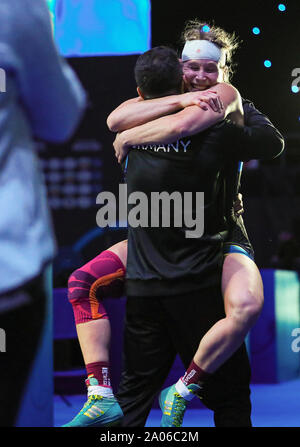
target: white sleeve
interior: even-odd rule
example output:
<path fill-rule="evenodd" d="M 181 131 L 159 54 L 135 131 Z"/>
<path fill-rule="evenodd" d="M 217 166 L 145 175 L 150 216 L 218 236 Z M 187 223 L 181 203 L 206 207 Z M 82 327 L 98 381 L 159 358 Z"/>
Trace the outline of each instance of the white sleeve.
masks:
<path fill-rule="evenodd" d="M 60 56 L 53 40 L 50 16 L 45 0 L 1 0 L 3 10 L 9 23 L 6 34 L 0 31 L 0 60 L 14 77 L 18 85 L 20 100 L 27 112 L 34 135 L 39 138 L 55 142 L 62 142 L 72 136 L 84 112 L 86 105 L 86 94 L 73 70 Z"/>

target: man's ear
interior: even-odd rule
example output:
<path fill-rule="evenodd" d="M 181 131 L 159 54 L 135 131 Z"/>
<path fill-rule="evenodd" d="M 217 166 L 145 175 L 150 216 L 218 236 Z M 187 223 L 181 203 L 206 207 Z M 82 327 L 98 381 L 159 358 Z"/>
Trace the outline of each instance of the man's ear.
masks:
<path fill-rule="evenodd" d="M 138 86 L 137 88 L 137 92 L 139 96 L 143 99 L 144 99 L 144 96 L 140 88 Z"/>

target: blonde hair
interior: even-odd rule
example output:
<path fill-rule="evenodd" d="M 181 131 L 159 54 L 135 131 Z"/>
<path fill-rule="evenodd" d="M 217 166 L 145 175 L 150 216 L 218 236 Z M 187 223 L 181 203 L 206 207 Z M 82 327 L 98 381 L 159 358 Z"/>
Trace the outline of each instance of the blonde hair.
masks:
<path fill-rule="evenodd" d="M 202 21 L 197 19 L 187 21 L 181 37 L 182 44 L 189 40 L 208 40 L 215 44 L 220 48 L 224 50 L 226 55 L 226 62 L 224 67 L 220 67 L 224 70 L 224 78 L 225 82 L 228 82 L 232 75 L 237 64 L 232 61 L 233 55 L 242 42 L 236 35 L 234 32 L 230 33 L 221 28 L 214 25 L 214 23 L 211 24 L 206 21 Z"/>

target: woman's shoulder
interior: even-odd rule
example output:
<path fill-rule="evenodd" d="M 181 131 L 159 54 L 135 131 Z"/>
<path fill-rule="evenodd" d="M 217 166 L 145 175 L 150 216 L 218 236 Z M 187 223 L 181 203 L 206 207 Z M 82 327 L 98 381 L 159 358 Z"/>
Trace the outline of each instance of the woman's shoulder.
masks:
<path fill-rule="evenodd" d="M 237 100 L 241 101 L 240 100 L 240 94 L 236 87 L 235 88 L 232 84 L 225 82 L 221 82 L 210 88 L 210 90 L 214 90 L 219 94 L 222 99 L 225 98 L 230 102 Z"/>

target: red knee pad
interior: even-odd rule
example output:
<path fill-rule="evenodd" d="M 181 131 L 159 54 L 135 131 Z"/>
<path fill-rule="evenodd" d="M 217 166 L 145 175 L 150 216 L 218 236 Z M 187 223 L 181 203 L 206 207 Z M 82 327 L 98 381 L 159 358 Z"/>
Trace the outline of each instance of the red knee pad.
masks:
<path fill-rule="evenodd" d="M 122 296 L 124 290 L 125 268 L 117 255 L 109 251 L 105 251 L 82 267 L 73 272 L 68 281 L 68 298 L 72 305 L 76 324 L 83 323 L 102 318 L 107 319 L 109 318 L 101 299 L 107 297 L 118 297 Z"/>

